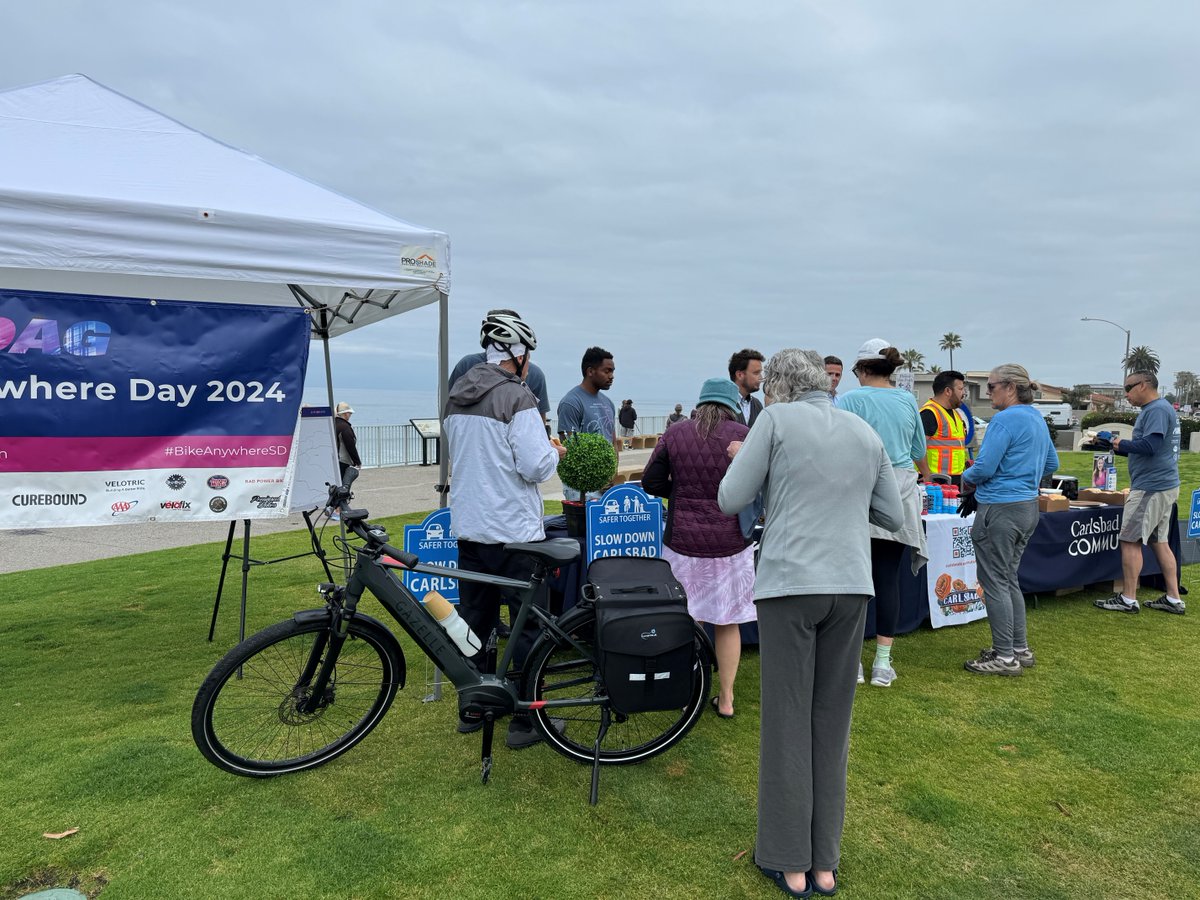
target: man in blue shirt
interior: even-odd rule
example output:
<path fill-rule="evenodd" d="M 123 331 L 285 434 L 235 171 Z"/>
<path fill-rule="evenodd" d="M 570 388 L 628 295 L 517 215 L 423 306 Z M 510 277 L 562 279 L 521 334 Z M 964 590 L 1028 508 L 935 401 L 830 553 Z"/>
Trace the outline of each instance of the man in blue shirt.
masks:
<path fill-rule="evenodd" d="M 1143 561 L 1142 544 L 1149 546 L 1158 560 L 1166 585 L 1166 594 L 1145 604 L 1149 608 L 1180 615 L 1187 609 L 1179 596 L 1177 563 L 1168 543 L 1169 530 L 1179 492 L 1179 460 L 1181 433 L 1177 415 L 1171 404 L 1159 396 L 1157 374 L 1150 372 L 1133 372 L 1126 376 L 1124 387 L 1128 401 L 1141 408 L 1130 440 L 1112 439 L 1114 453 L 1128 457 L 1131 488 L 1125 505 L 1120 540 L 1124 590 L 1105 600 L 1093 601 L 1098 608 L 1138 614 L 1137 589 Z"/>
<path fill-rule="evenodd" d="M 613 443 L 615 449 L 619 454 L 621 447 L 615 432 L 616 413 L 614 403 L 600 393 L 610 389 L 614 380 L 615 368 L 612 354 L 600 347 L 590 347 L 585 353 L 581 362 L 583 380 L 560 400 L 557 411 L 559 435 L 564 441 L 572 433 L 593 433 L 602 435 Z"/>

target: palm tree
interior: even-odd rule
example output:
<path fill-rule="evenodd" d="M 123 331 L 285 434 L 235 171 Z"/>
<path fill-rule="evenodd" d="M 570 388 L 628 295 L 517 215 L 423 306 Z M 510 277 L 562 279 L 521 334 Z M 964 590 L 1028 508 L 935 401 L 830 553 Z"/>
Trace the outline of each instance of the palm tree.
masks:
<path fill-rule="evenodd" d="M 904 367 L 911 371 L 916 372 L 923 371 L 924 355 L 919 351 L 914 348 L 911 348 L 902 352 L 901 355 L 904 361 Z"/>
<path fill-rule="evenodd" d="M 1189 404 L 1197 392 L 1197 388 L 1200 384 L 1195 373 L 1188 371 L 1181 371 L 1176 373 L 1174 386 L 1176 393 L 1181 399 L 1181 404 Z"/>
<path fill-rule="evenodd" d="M 961 348 L 962 344 L 962 340 L 961 336 L 953 332 L 948 332 L 943 335 L 939 344 L 939 348 L 943 350 L 948 350 L 950 354 L 950 368 L 954 369 L 953 354 L 953 350 Z"/>
<path fill-rule="evenodd" d="M 1142 345 L 1132 348 L 1122 362 L 1128 372 L 1151 372 L 1157 375 L 1160 365 L 1160 360 L 1158 356 L 1150 347 Z"/>
<path fill-rule="evenodd" d="M 931 366 L 929 370 L 931 374 L 936 375 L 942 371 L 942 367 L 936 364 Z"/>

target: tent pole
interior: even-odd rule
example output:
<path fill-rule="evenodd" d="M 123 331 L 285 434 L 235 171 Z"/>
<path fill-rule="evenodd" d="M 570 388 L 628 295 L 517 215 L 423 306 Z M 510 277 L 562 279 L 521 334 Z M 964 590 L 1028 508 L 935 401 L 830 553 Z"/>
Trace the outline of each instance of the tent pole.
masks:
<path fill-rule="evenodd" d="M 443 417 L 448 397 L 448 379 L 449 375 L 448 358 L 449 350 L 448 329 L 448 293 L 439 289 L 439 338 L 438 361 L 438 405 L 439 431 L 441 435 L 438 444 L 439 480 L 439 509 L 448 506 L 448 488 L 449 466 L 447 445 L 445 434 Z"/>
<path fill-rule="evenodd" d="M 334 401 L 334 393 L 332 384 L 331 365 L 331 359 L 329 343 L 329 336 L 327 328 L 323 328 L 321 335 L 324 354 L 324 360 L 328 402 L 331 412 L 335 410 Z M 322 320 L 326 318 L 327 312 L 322 309 Z"/>

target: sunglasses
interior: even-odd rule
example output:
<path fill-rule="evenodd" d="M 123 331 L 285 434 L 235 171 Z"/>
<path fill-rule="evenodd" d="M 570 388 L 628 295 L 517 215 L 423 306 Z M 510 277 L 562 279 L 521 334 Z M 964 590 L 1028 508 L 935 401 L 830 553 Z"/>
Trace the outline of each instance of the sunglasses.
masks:
<path fill-rule="evenodd" d="M 1145 381 L 1140 381 L 1124 385 L 1124 391 L 1127 393 L 1135 388 L 1140 385 L 1146 383 Z"/>
<path fill-rule="evenodd" d="M 987 387 L 988 392 L 992 392 L 998 387 L 1005 384 L 1010 383 L 1006 381 L 994 382 L 996 383 L 988 382 Z"/>

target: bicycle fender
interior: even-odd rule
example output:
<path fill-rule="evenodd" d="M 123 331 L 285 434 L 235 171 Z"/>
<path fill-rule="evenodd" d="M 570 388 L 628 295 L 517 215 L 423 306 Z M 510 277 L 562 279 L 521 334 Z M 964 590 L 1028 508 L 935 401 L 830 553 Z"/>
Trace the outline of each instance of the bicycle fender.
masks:
<path fill-rule="evenodd" d="M 715 647 L 707 632 L 702 626 L 697 623 L 694 629 L 694 633 L 701 646 L 700 653 L 703 662 L 706 662 L 714 671 L 719 668 L 715 651 Z"/>
<path fill-rule="evenodd" d="M 367 629 L 372 631 L 381 643 L 390 645 L 399 663 L 398 668 L 398 687 L 402 689 L 405 685 L 406 679 L 406 659 L 402 649 L 392 632 L 380 621 L 370 616 L 360 613 L 356 613 L 354 621 L 361 624 Z M 301 624 L 316 622 L 328 623 L 330 618 L 329 610 L 324 608 L 297 611 L 293 615 L 293 620 Z"/>

